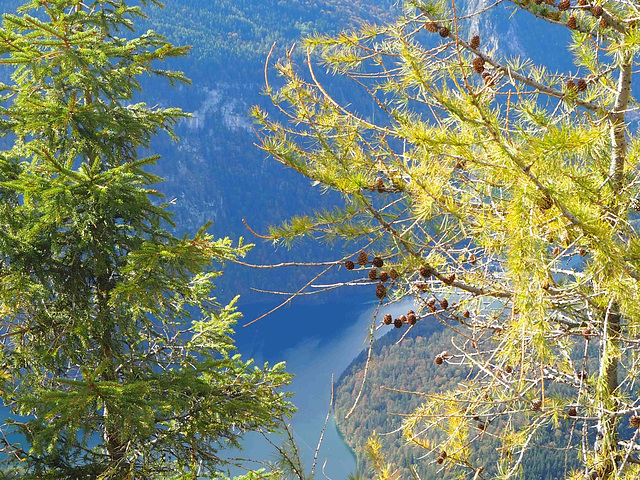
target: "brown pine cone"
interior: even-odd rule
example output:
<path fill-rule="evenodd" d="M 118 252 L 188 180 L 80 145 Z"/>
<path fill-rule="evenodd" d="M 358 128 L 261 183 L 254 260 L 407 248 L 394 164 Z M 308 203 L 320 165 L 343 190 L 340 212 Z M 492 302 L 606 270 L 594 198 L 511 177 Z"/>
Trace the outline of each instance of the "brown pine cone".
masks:
<path fill-rule="evenodd" d="M 383 271 L 381 273 L 380 271 L 379 277 L 380 281 L 385 282 L 389 279 L 389 275 L 387 272 Z"/>
<path fill-rule="evenodd" d="M 467 259 L 468 263 L 475 264 L 477 263 L 477 258 L 475 254 L 470 254 Z"/>
<path fill-rule="evenodd" d="M 436 305 L 436 300 L 435 298 L 431 298 L 426 304 L 426 305 L 432 313 L 436 311 L 435 303 Z"/>
<path fill-rule="evenodd" d="M 439 29 L 439 35 L 444 38 L 448 37 L 450 33 L 449 29 L 446 27 L 444 26 Z"/>
<path fill-rule="evenodd" d="M 579 92 L 582 92 L 587 90 L 587 83 L 585 79 L 581 78 L 577 80 L 577 88 Z"/>
<path fill-rule="evenodd" d="M 571 29 L 576 29 L 577 27 L 577 20 L 575 16 L 572 15 L 568 18 L 567 23 L 567 27 Z"/>
<path fill-rule="evenodd" d="M 425 278 L 428 278 L 432 276 L 433 275 L 433 271 L 432 267 L 428 266 L 421 266 L 419 270 L 420 275 Z"/>
<path fill-rule="evenodd" d="M 375 258 L 371 261 L 374 266 L 379 268 L 383 266 L 384 264 L 383 260 L 379 257 L 373 257 Z"/>
<path fill-rule="evenodd" d="M 479 423 L 477 426 L 478 429 L 482 431 L 486 430 L 485 429 L 485 425 L 483 423 Z"/>
<path fill-rule="evenodd" d="M 567 414 L 571 417 L 573 417 L 577 415 L 577 411 L 576 407 L 570 407 L 568 410 Z"/>
<path fill-rule="evenodd" d="M 394 326 L 397 328 L 402 328 L 403 323 L 401 319 L 400 318 L 396 318 L 394 321 Z"/>
<path fill-rule="evenodd" d="M 433 22 L 428 22 L 426 23 L 425 24 L 425 29 L 430 32 L 432 33 L 436 33 L 438 30 L 437 24 Z"/>
<path fill-rule="evenodd" d="M 449 305 L 448 301 L 446 298 L 442 298 L 444 299 L 440 300 L 440 305 L 443 310 L 447 310 Z"/>
<path fill-rule="evenodd" d="M 471 48 L 476 49 L 480 46 L 480 39 L 479 35 L 475 35 L 471 38 L 470 43 Z"/>
<path fill-rule="evenodd" d="M 370 281 L 375 281 L 377 278 L 377 271 L 375 268 L 371 268 L 368 273 L 368 277 Z"/>
<path fill-rule="evenodd" d="M 468 318 L 470 317 L 470 313 L 469 310 L 465 310 L 462 315 L 464 318 Z"/>
<path fill-rule="evenodd" d="M 368 262 L 368 256 L 365 251 L 361 251 L 358 256 L 357 261 L 358 264 L 361 265 L 366 265 Z"/>
<path fill-rule="evenodd" d="M 401 322 L 404 324 L 408 323 L 407 317 L 404 315 L 402 315 L 399 317 Z"/>
<path fill-rule="evenodd" d="M 444 458 L 442 456 L 438 456 L 436 460 L 436 461 L 438 464 L 442 464 L 444 462 Z"/>
<path fill-rule="evenodd" d="M 383 318 L 383 323 L 386 325 L 390 325 L 394 322 L 393 321 L 391 314 L 385 314 Z"/>
<path fill-rule="evenodd" d="M 549 195 L 544 195 L 537 200 L 537 204 L 540 209 L 544 211 L 550 209 L 553 205 L 553 201 Z"/>
<path fill-rule="evenodd" d="M 635 428 L 640 428 L 640 416 L 636 415 L 632 415 L 634 416 L 631 416 L 629 421 L 630 421 L 631 426 Z"/>
<path fill-rule="evenodd" d="M 486 71 L 482 72 L 482 76 L 484 83 L 487 87 L 491 87 L 495 84 L 495 80 L 491 74 Z"/>
<path fill-rule="evenodd" d="M 558 8 L 560 11 L 564 11 L 568 10 L 571 6 L 571 4 L 570 0 L 561 0 L 558 4 Z"/>
<path fill-rule="evenodd" d="M 409 324 L 413 326 L 414 325 L 417 323 L 417 318 L 414 312 L 409 312 L 407 315 L 407 319 Z"/>
<path fill-rule="evenodd" d="M 441 450 L 440 456 L 444 459 L 448 458 L 447 457 L 447 452 L 443 450 L 442 452 Z"/>
<path fill-rule="evenodd" d="M 392 280 L 395 280 L 399 278 L 399 275 L 396 269 L 395 268 L 391 268 L 389 272 L 389 275 Z"/>
<path fill-rule="evenodd" d="M 481 74 L 484 72 L 484 68 L 485 60 L 480 57 L 477 57 L 473 59 L 472 64 L 473 68 L 476 73 Z"/>
<path fill-rule="evenodd" d="M 354 261 L 348 260 L 344 262 L 344 267 L 348 270 L 353 270 L 355 267 Z"/>
<path fill-rule="evenodd" d="M 534 411 L 540 411 L 542 406 L 542 400 L 538 399 L 531 403 L 531 409 Z"/>
<path fill-rule="evenodd" d="M 384 182 L 383 178 L 379 177 L 376 180 L 374 187 L 379 193 L 383 193 L 385 191 Z"/>
<path fill-rule="evenodd" d="M 435 357 L 435 360 L 434 360 L 437 365 L 442 365 L 444 363 L 444 359 L 439 355 Z"/>
<path fill-rule="evenodd" d="M 376 297 L 380 299 L 382 299 L 386 296 L 387 290 L 385 286 L 381 283 L 379 283 L 376 287 Z"/>
<path fill-rule="evenodd" d="M 505 367 L 505 371 L 507 374 L 511 374 L 513 372 L 513 368 L 509 365 L 506 365 Z"/>
<path fill-rule="evenodd" d="M 591 11 L 595 18 L 596 17 L 597 18 L 601 17 L 604 11 L 603 7 L 599 5 L 597 5 L 593 7 Z"/>
<path fill-rule="evenodd" d="M 443 281 L 446 285 L 451 286 L 455 281 L 456 277 L 455 273 L 453 273 L 451 274 L 443 277 Z"/>
<path fill-rule="evenodd" d="M 578 2 L 580 6 L 586 6 L 587 4 L 587 0 L 579 0 L 579 2 Z"/>
<path fill-rule="evenodd" d="M 566 90 L 576 90 L 576 83 L 574 82 L 575 81 L 571 79 L 566 82 Z"/>

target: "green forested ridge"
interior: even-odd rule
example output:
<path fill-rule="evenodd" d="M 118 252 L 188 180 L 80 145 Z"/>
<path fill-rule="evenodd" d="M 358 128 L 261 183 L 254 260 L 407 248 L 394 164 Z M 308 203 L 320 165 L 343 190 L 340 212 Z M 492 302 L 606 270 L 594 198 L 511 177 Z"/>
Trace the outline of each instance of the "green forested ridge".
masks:
<path fill-rule="evenodd" d="M 336 383 L 335 409 L 336 422 L 346 442 L 356 454 L 358 471 L 368 478 L 373 474 L 373 466 L 365 448 L 368 439 L 375 431 L 382 442 L 384 457 L 399 469 L 401 479 L 412 478 L 407 464 L 414 466 L 424 480 L 440 478 L 454 479 L 455 475 L 438 473 L 440 465 L 435 462 L 441 451 L 436 447 L 432 453 L 411 444 L 402 431 L 402 422 L 407 413 L 415 411 L 428 397 L 451 389 L 466 379 L 470 369 L 456 364 L 455 360 L 438 364 L 435 360 L 442 352 L 451 350 L 452 332 L 441 325 L 436 318 L 432 317 L 419 321 L 405 337 L 407 325 L 402 330 L 391 327 L 391 331 L 375 342 L 362 395 L 352 414 L 345 418 L 352 408 L 361 388 L 368 351 L 363 351 L 344 372 Z M 535 438 L 534 444 L 539 446 L 527 453 L 523 466 L 524 478 L 549 480 L 564 478 L 565 468 L 577 466 L 575 452 L 565 452 L 566 439 L 575 424 L 566 416 L 560 418 L 556 428 L 549 427 Z M 495 449 L 500 446 L 491 436 L 502 427 L 497 424 L 488 426 L 485 432 L 476 431 L 483 438 L 475 448 L 474 457 L 486 466 L 487 473 L 495 474 L 499 456 Z M 437 437 L 430 438 L 437 444 Z M 553 385 L 548 386 L 553 393 Z"/>

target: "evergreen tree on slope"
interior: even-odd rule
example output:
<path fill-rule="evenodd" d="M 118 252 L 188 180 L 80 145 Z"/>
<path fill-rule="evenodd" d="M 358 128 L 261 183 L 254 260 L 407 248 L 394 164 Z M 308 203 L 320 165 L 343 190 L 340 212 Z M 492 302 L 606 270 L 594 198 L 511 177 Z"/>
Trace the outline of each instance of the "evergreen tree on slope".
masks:
<path fill-rule="evenodd" d="M 210 294 L 217 272 L 211 264 L 244 255 L 248 247 L 213 238 L 204 227 L 193 237 L 175 238 L 166 228 L 173 223 L 167 205 L 154 202 L 162 196 L 151 186 L 161 180 L 145 170 L 157 157 L 139 157 L 156 134 L 168 131 L 184 115 L 179 109 L 151 107 L 133 101 L 142 74 L 164 77 L 172 83 L 187 81 L 180 73 L 158 69 L 157 61 L 187 53 L 151 31 L 133 36 L 133 20 L 143 16 L 142 6 L 124 0 L 32 0 L 16 15 L 5 14 L 0 35 L 0 63 L 12 81 L 1 85 L 0 124 L 5 148 L 0 153 L 0 310 L 2 347 L 0 358 L 3 403 L 13 414 L 2 427 L 2 454 L 6 473 L 21 478 L 102 478 L 106 479 L 199 478 L 214 476 L 225 462 L 217 453 L 222 446 L 236 445 L 243 431 L 277 429 L 277 419 L 292 412 L 281 387 L 290 381 L 282 366 L 258 368 L 235 354 L 230 328 L 237 316 L 233 304 L 221 307 Z"/>

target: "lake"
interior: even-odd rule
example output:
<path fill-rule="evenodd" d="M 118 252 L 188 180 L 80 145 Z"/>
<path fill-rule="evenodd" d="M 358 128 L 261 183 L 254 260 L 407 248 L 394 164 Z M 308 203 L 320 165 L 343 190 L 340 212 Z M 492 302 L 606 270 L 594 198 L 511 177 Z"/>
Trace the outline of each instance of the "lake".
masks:
<path fill-rule="evenodd" d="M 238 327 L 236 336 L 240 352 L 245 356 L 253 356 L 258 363 L 287 361 L 287 370 L 295 375 L 290 388 L 295 394 L 293 401 L 299 409 L 290 422 L 306 468 L 310 470 L 317 445 L 330 405 L 332 374 L 336 382 L 342 372 L 368 343 L 367 337 L 377 303 L 365 301 L 368 297 L 358 295 L 341 297 L 340 303 L 333 302 L 319 305 L 295 305 L 282 309 L 246 328 Z M 332 480 L 345 480 L 355 469 L 355 459 L 351 451 L 342 440 L 331 415 L 319 452 L 315 478 L 328 478 Z M 244 453 L 251 457 L 266 460 L 273 459 L 272 450 L 264 439 L 257 435 L 249 435 L 245 442 Z M 244 307 L 245 321 L 249 321 L 269 309 L 265 306 Z M 407 303 L 383 309 L 382 313 L 397 315 L 407 310 Z M 379 330 L 376 336 L 380 336 L 394 327 L 390 326 Z M 282 439 L 274 438 L 274 443 L 280 443 Z"/>

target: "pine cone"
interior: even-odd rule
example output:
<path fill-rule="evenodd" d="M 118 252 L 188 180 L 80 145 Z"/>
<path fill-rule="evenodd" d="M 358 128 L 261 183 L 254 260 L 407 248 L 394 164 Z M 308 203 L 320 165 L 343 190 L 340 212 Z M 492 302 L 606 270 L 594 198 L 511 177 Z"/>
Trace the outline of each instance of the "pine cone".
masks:
<path fill-rule="evenodd" d="M 444 459 L 448 458 L 447 457 L 447 452 L 443 450 L 442 452 L 441 450 L 440 457 L 442 457 Z"/>
<path fill-rule="evenodd" d="M 385 190 L 384 182 L 383 178 L 379 177 L 376 180 L 374 187 L 379 193 L 383 193 Z"/>
<path fill-rule="evenodd" d="M 435 312 L 437 310 L 435 304 L 436 304 L 436 300 L 435 298 L 431 298 L 426 304 L 426 305 L 431 312 Z"/>
<path fill-rule="evenodd" d="M 355 267 L 354 261 L 348 260 L 344 262 L 344 267 L 348 270 L 353 270 Z"/>
<path fill-rule="evenodd" d="M 450 32 L 448 28 L 444 26 L 439 29 L 439 35 L 444 38 L 448 37 L 450 34 Z"/>
<path fill-rule="evenodd" d="M 464 318 L 468 318 L 470 317 L 470 313 L 469 310 L 465 310 L 462 315 Z"/>
<path fill-rule="evenodd" d="M 407 317 L 404 315 L 402 315 L 399 317 L 401 322 L 404 324 L 408 323 Z"/>
<path fill-rule="evenodd" d="M 479 423 L 477 426 L 478 429 L 482 431 L 484 431 L 486 427 L 485 426 L 483 423 Z"/>
<path fill-rule="evenodd" d="M 495 84 L 495 80 L 491 74 L 486 71 L 485 70 L 482 74 L 482 77 L 484 82 L 486 86 L 490 87 L 494 85 Z"/>
<path fill-rule="evenodd" d="M 480 57 L 477 57 L 473 59 L 472 64 L 473 68 L 476 73 L 481 74 L 484 72 L 484 68 L 485 60 Z"/>
<path fill-rule="evenodd" d="M 531 403 L 531 409 L 534 411 L 540 411 L 542 406 L 542 400 L 538 399 Z"/>
<path fill-rule="evenodd" d="M 375 268 L 371 268 L 368 273 L 368 277 L 370 281 L 375 281 L 377 278 L 377 271 Z"/>
<path fill-rule="evenodd" d="M 602 6 L 598 5 L 597 5 L 593 7 L 591 11 L 594 16 L 594 17 L 598 18 L 602 16 L 603 12 L 604 11 Z"/>
<path fill-rule="evenodd" d="M 442 365 L 444 363 L 444 359 L 439 355 L 435 357 L 435 360 L 434 360 L 437 365 Z"/>
<path fill-rule="evenodd" d="M 387 272 L 383 271 L 379 273 L 379 278 L 381 282 L 385 282 L 389 279 L 389 275 Z"/>
<path fill-rule="evenodd" d="M 505 371 L 507 374 L 511 374 L 513 372 L 513 368 L 509 365 L 506 365 L 505 367 Z"/>
<path fill-rule="evenodd" d="M 579 5 L 582 6 L 586 6 L 587 4 L 587 0 L 579 0 Z"/>
<path fill-rule="evenodd" d="M 368 256 L 365 251 L 361 251 L 358 256 L 357 261 L 358 264 L 361 265 L 366 265 L 368 262 Z"/>
<path fill-rule="evenodd" d="M 567 10 L 571 7 L 571 3 L 570 0 L 561 0 L 558 4 L 558 10 L 562 11 L 566 11 Z"/>
<path fill-rule="evenodd" d="M 553 205 L 553 201 L 549 195 L 544 195 L 537 200 L 537 204 L 540 209 L 544 211 L 550 209 Z"/>
<path fill-rule="evenodd" d="M 579 255 L 584 257 L 585 256 L 587 255 L 587 251 L 583 248 L 582 247 L 579 251 Z"/>
<path fill-rule="evenodd" d="M 577 411 L 576 407 L 570 407 L 567 412 L 568 416 L 573 417 L 575 417 L 577 415 Z"/>
<path fill-rule="evenodd" d="M 376 287 L 376 296 L 377 298 L 382 299 L 386 296 L 387 290 L 385 286 L 381 283 L 377 283 L 379 284 Z"/>
<path fill-rule="evenodd" d="M 425 29 L 430 32 L 432 33 L 436 33 L 438 30 L 437 24 L 433 22 L 428 22 L 426 23 L 425 24 Z"/>
<path fill-rule="evenodd" d="M 444 299 L 440 300 L 440 305 L 443 310 L 447 310 L 449 305 L 448 301 L 446 298 L 442 298 Z"/>
<path fill-rule="evenodd" d="M 568 91 L 572 90 L 576 90 L 576 83 L 574 82 L 575 81 L 571 79 L 566 82 L 566 90 Z"/>
<path fill-rule="evenodd" d="M 372 259 L 372 264 L 376 267 L 382 267 L 384 264 L 383 260 L 379 257 L 374 257 L 373 261 Z"/>
<path fill-rule="evenodd" d="M 587 83 L 585 79 L 581 78 L 577 80 L 577 88 L 579 92 L 582 92 L 587 90 Z"/>
<path fill-rule="evenodd" d="M 389 272 L 389 275 L 392 280 L 395 280 L 399 278 L 399 275 L 396 269 L 395 268 L 391 268 Z"/>
<path fill-rule="evenodd" d="M 640 416 L 636 415 L 632 415 L 634 416 L 631 416 L 629 421 L 630 421 L 631 426 L 635 428 L 640 428 Z"/>
<path fill-rule="evenodd" d="M 467 259 L 468 263 L 475 264 L 477 263 L 477 258 L 475 254 L 470 254 Z"/>
<path fill-rule="evenodd" d="M 443 281 L 446 285 L 451 286 L 454 282 L 456 278 L 455 272 L 451 274 L 443 277 Z"/>
<path fill-rule="evenodd" d="M 396 318 L 394 321 L 394 326 L 397 328 L 402 328 L 403 323 L 401 319 L 400 318 Z"/>
<path fill-rule="evenodd" d="M 573 30 L 577 28 L 577 20 L 575 16 L 572 15 L 568 18 L 567 23 L 567 27 Z"/>
<path fill-rule="evenodd" d="M 383 323 L 386 325 L 390 325 L 394 322 L 393 321 L 391 314 L 385 314 L 383 318 Z"/>
<path fill-rule="evenodd" d="M 432 267 L 428 266 L 421 266 L 419 272 L 422 277 L 427 278 L 431 277 L 433 275 L 433 271 Z"/>
<path fill-rule="evenodd" d="M 471 38 L 470 43 L 471 48 L 476 49 L 480 46 L 480 39 L 479 35 L 475 35 Z"/>
<path fill-rule="evenodd" d="M 409 312 L 407 315 L 407 319 L 409 324 L 413 326 L 414 325 L 417 323 L 417 318 L 414 312 Z"/>
<path fill-rule="evenodd" d="M 444 462 L 444 458 L 442 456 L 438 456 L 436 460 L 436 461 L 438 464 L 442 464 Z"/>

